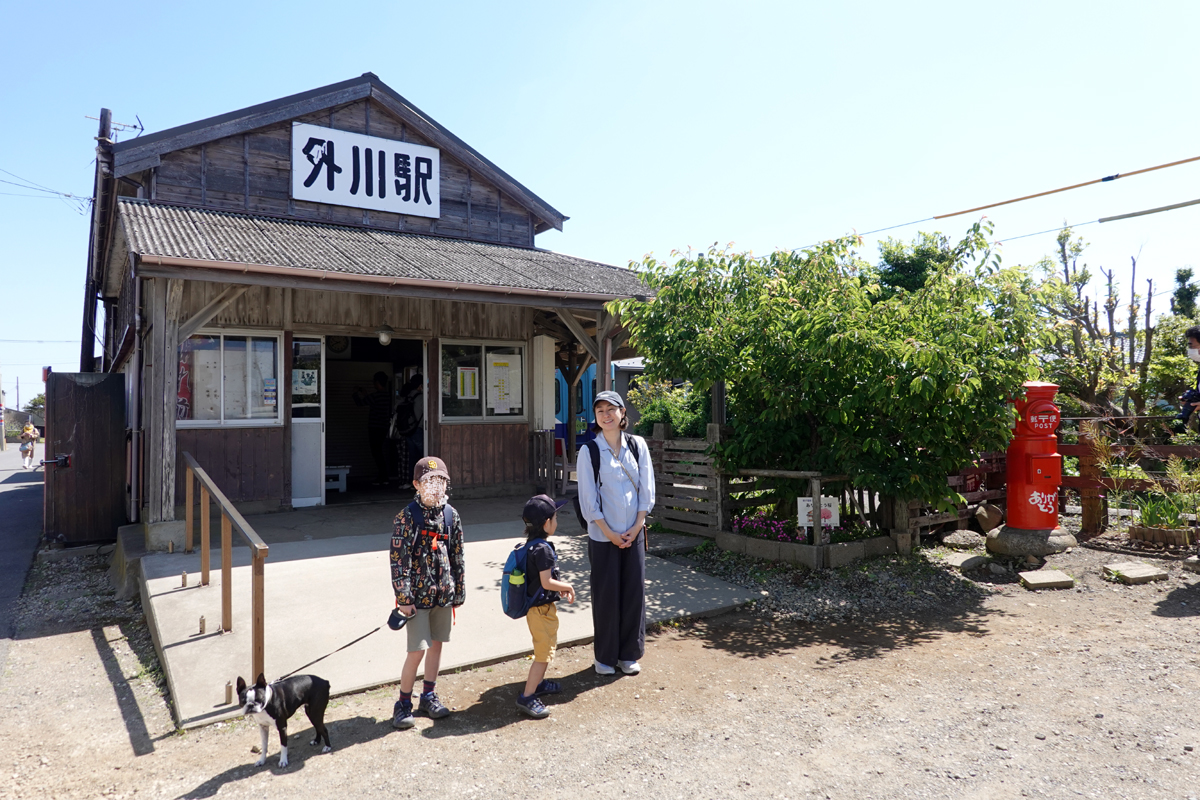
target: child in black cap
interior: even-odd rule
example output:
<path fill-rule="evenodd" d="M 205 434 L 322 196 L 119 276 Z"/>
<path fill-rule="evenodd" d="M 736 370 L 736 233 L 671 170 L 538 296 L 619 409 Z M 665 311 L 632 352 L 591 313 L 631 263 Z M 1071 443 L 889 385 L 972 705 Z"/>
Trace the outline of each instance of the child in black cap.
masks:
<path fill-rule="evenodd" d="M 531 543 L 527 550 L 526 574 L 530 576 L 527 591 L 536 592 L 539 585 L 543 594 L 528 611 L 526 619 L 533 640 L 534 656 L 523 692 L 517 697 L 516 706 L 523 713 L 538 720 L 549 716 L 550 712 L 539 698 L 543 695 L 558 693 L 561 689 L 559 682 L 543 679 L 556 648 L 558 627 L 556 604 L 560 597 L 573 604 L 575 600 L 575 593 L 571 585 L 562 581 L 556 565 L 557 555 L 554 546 L 547 539 L 557 530 L 557 511 L 566 501 L 556 502 L 544 494 L 531 497 L 525 505 L 522 516 L 526 524 L 526 537 Z M 532 576 L 537 576 L 536 584 Z"/>

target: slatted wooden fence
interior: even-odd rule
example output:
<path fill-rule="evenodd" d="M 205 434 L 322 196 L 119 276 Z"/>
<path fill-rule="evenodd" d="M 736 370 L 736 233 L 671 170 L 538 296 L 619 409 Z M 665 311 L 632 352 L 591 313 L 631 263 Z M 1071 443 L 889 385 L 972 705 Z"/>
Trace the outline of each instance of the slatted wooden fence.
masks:
<path fill-rule="evenodd" d="M 654 436 L 647 440 L 656 477 L 656 503 L 651 519 L 671 530 L 714 538 L 722 528 L 718 486 L 720 479 L 711 456 L 704 453 L 716 440 L 704 439 L 682 439 L 670 438 L 670 427 L 657 423 Z"/>

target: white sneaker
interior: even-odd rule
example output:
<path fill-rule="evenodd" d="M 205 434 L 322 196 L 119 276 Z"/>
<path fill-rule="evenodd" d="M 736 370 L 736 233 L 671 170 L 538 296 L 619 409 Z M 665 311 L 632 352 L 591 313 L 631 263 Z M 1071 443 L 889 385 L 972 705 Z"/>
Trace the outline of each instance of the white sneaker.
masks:
<path fill-rule="evenodd" d="M 602 675 L 614 675 L 615 671 L 614 667 L 602 664 L 598 660 L 594 660 L 594 667 L 597 674 Z"/>
<path fill-rule="evenodd" d="M 627 675 L 635 675 L 640 673 L 640 666 L 637 661 L 625 661 L 623 660 L 618 662 L 620 668 L 623 673 Z"/>

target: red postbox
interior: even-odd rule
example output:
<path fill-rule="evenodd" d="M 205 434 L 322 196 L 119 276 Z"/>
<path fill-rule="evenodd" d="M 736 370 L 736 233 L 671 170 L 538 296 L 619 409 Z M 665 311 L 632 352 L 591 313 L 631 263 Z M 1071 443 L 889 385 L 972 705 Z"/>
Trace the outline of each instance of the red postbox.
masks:
<path fill-rule="evenodd" d="M 1053 401 L 1058 385 L 1031 381 L 1024 384 L 1025 398 L 1014 403 L 1018 416 L 1014 437 L 1007 450 L 1007 527 L 1029 531 L 1055 530 L 1058 526 L 1058 492 L 1062 476 L 1062 457 L 1057 452 L 1056 430 L 1060 419 L 1060 410 Z"/>

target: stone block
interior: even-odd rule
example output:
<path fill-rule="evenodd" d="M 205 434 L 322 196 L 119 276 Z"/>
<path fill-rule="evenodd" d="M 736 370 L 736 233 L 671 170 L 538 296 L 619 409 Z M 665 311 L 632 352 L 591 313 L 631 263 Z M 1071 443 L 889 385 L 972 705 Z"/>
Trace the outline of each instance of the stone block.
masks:
<path fill-rule="evenodd" d="M 942 545 L 951 548 L 968 550 L 977 548 L 985 543 L 985 537 L 982 535 L 973 531 L 965 530 L 956 530 L 944 536 L 941 541 Z"/>
<path fill-rule="evenodd" d="M 780 559 L 779 548 L 779 542 L 749 537 L 745 537 L 745 554 L 752 557 L 765 560 L 776 561 Z"/>
<path fill-rule="evenodd" d="M 981 531 L 990 531 L 1000 526 L 1004 517 L 1003 510 L 997 506 L 992 504 L 984 503 L 979 506 L 975 513 L 975 519 Z"/>
<path fill-rule="evenodd" d="M 147 551 L 168 551 L 168 543 L 173 543 L 175 553 L 184 553 L 186 529 L 186 520 L 176 520 L 155 523 L 145 523 L 145 546 Z M 196 540 L 195 545 L 199 546 L 199 534 L 198 530 L 194 534 Z M 196 523 L 198 528 L 198 519 Z"/>
<path fill-rule="evenodd" d="M 832 568 L 840 567 L 861 559 L 865 556 L 865 548 L 862 541 L 827 545 L 825 549 L 825 556 L 826 566 Z"/>
<path fill-rule="evenodd" d="M 815 570 L 821 568 L 823 548 L 805 544 L 780 542 L 778 545 L 780 560 Z"/>
<path fill-rule="evenodd" d="M 1074 587 L 1074 579 L 1060 570 L 1039 570 L 1018 573 L 1023 585 L 1028 589 L 1034 590 L 1043 589 L 1068 589 Z"/>
<path fill-rule="evenodd" d="M 1103 570 L 1106 577 L 1115 578 L 1126 584 L 1142 584 L 1158 580 L 1167 580 L 1168 574 L 1166 570 L 1140 562 L 1120 562 L 1103 566 Z"/>
<path fill-rule="evenodd" d="M 989 563 L 990 559 L 988 556 L 976 554 L 958 552 L 954 552 L 947 555 L 944 560 L 948 564 L 964 573 L 981 567 Z"/>
<path fill-rule="evenodd" d="M 989 530 L 986 541 L 987 549 L 991 552 L 1003 555 L 1018 556 L 1034 555 L 1039 557 L 1062 552 L 1077 545 L 1075 537 L 1061 528 L 1050 530 L 1028 530 L 1005 527 Z"/>
<path fill-rule="evenodd" d="M 1183 569 L 1195 573 L 1200 573 L 1200 557 L 1195 556 L 1191 556 L 1184 561 L 1182 565 Z"/>
<path fill-rule="evenodd" d="M 864 549 L 866 557 L 874 557 L 896 553 L 896 543 L 888 536 L 878 536 L 863 541 Z"/>
<path fill-rule="evenodd" d="M 138 593 L 138 582 L 140 575 L 140 558 L 147 553 L 145 546 L 145 532 L 142 524 L 132 524 L 119 527 L 117 541 L 109 568 L 108 577 L 116 592 L 118 599 L 126 600 Z"/>
<path fill-rule="evenodd" d="M 716 541 L 719 548 L 726 551 L 745 554 L 747 537 L 723 531 L 717 532 Z"/>

